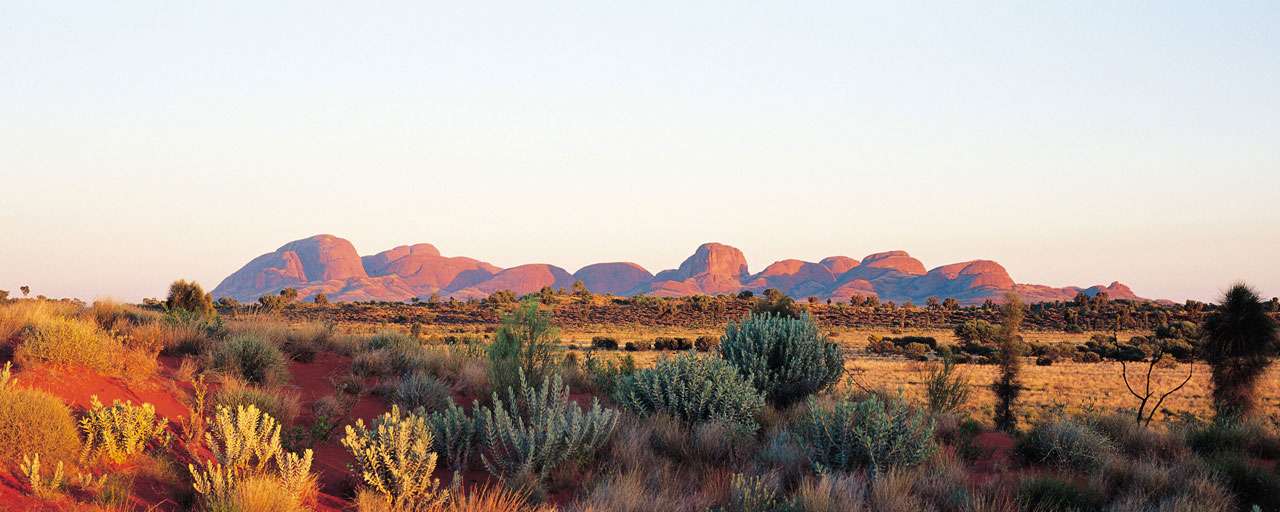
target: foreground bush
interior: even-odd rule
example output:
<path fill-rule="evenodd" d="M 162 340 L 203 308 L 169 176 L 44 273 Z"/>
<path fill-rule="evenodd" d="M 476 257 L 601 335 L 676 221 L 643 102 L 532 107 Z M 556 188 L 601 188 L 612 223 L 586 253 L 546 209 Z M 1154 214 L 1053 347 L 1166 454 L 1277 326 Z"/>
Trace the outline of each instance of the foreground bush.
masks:
<path fill-rule="evenodd" d="M 729 322 L 719 348 L 722 356 L 767 397 L 769 402 L 781 408 L 797 402 L 836 383 L 844 370 L 843 357 L 839 346 L 820 334 L 812 318 L 805 314 L 797 318 L 782 315 L 752 314 L 740 323 Z"/>
<path fill-rule="evenodd" d="M 1089 471 L 1097 468 L 1115 452 L 1114 447 L 1109 439 L 1086 425 L 1063 418 L 1058 418 L 1037 424 L 1018 444 L 1018 452 L 1028 462 L 1081 471 Z"/>
<path fill-rule="evenodd" d="M 130 402 L 114 401 L 111 407 L 104 406 L 95 394 L 91 399 L 90 408 L 80 420 L 80 428 L 85 436 L 82 459 L 87 459 L 92 455 L 104 455 L 116 463 L 121 463 L 133 456 L 141 453 L 151 441 L 167 441 L 167 420 L 157 417 L 154 407 L 149 402 L 136 407 Z"/>
<path fill-rule="evenodd" d="M 481 438 L 485 449 L 481 460 L 490 473 L 504 480 L 533 479 L 540 483 L 555 469 L 564 464 L 579 464 L 591 461 L 617 428 L 618 413 L 614 410 L 601 407 L 598 399 L 594 399 L 591 409 L 586 412 L 575 402 L 569 400 L 569 390 L 557 375 L 544 379 L 541 386 L 529 386 L 521 372 L 519 377 L 520 393 L 509 387 L 505 402 L 494 392 L 492 407 L 484 407 L 478 412 Z"/>
<path fill-rule="evenodd" d="M 11 376 L 10 367 L 7 363 L 0 373 L 0 465 L 10 466 L 18 464 L 25 455 L 40 455 L 47 465 L 74 459 L 80 447 L 76 424 L 69 409 L 56 397 L 42 391 L 17 388 L 15 380 Z"/>
<path fill-rule="evenodd" d="M 641 416 L 659 413 L 669 414 L 689 426 L 714 420 L 722 420 L 744 429 L 755 430 L 757 426 L 755 416 L 764 406 L 763 396 L 725 360 L 717 357 L 702 357 L 687 352 L 672 359 L 660 359 L 654 368 L 642 370 L 622 380 L 615 393 L 616 402 Z"/>
<path fill-rule="evenodd" d="M 202 498 L 203 508 L 210 511 L 233 510 L 278 510 L 297 510 L 304 496 L 314 493 L 315 481 L 310 472 L 313 456 L 312 450 L 307 449 L 301 455 L 283 450 L 280 443 L 280 426 L 274 418 L 262 412 L 252 405 L 233 408 L 219 407 L 209 432 L 205 436 L 206 445 L 215 457 L 215 461 L 207 461 L 202 469 L 190 463 L 188 469 L 193 479 L 192 487 Z"/>
<path fill-rule="evenodd" d="M 373 421 L 372 429 L 367 428 L 362 420 L 357 420 L 355 426 L 348 426 L 341 444 L 351 452 L 355 459 L 355 467 L 364 483 L 373 491 L 382 496 L 386 506 L 385 510 L 400 511 L 428 510 L 445 502 L 449 492 L 440 489 L 438 480 L 432 477 L 438 457 L 432 450 L 433 439 L 425 418 L 415 414 L 402 415 L 398 406 L 393 405 L 390 411 Z"/>
<path fill-rule="evenodd" d="M 880 474 L 891 470 L 910 467 L 921 463 L 935 452 L 934 422 L 922 412 L 914 409 L 901 399 L 885 401 L 874 394 L 863 400 L 839 399 L 828 410 L 811 399 L 806 415 L 797 423 L 795 433 L 808 449 L 812 463 L 821 470 L 850 471 L 865 467 L 872 479 Z"/>
<path fill-rule="evenodd" d="M 445 408 L 431 413 L 428 419 L 428 425 L 431 430 L 435 451 L 445 457 L 445 461 L 454 471 L 466 471 L 472 446 L 478 428 L 475 420 L 468 416 L 464 410 L 449 399 Z"/>
<path fill-rule="evenodd" d="M 285 356 L 275 345 L 259 337 L 247 335 L 235 335 L 215 346 L 209 355 L 209 367 L 214 370 L 239 377 L 250 383 L 269 386 L 285 382 L 288 378 L 288 373 Z"/>
<path fill-rule="evenodd" d="M 47 315 L 28 325 L 20 336 L 20 341 L 14 353 L 15 361 L 24 366 L 42 363 L 81 366 L 104 373 L 117 373 L 120 367 L 118 361 L 125 349 L 119 340 L 100 330 L 94 322 L 82 319 Z"/>

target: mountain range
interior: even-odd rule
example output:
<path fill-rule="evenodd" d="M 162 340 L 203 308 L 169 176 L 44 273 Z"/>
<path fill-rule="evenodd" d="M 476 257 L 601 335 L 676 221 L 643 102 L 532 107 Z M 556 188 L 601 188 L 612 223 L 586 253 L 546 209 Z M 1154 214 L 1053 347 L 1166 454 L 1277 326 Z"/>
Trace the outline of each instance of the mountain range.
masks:
<path fill-rule="evenodd" d="M 431 243 L 400 246 L 369 256 L 360 256 L 350 241 L 331 235 L 318 235 L 285 244 L 275 251 L 258 256 L 223 280 L 212 292 L 215 298 L 228 297 L 247 302 L 286 288 L 295 288 L 305 301 L 323 292 L 330 301 L 401 301 L 435 295 L 460 299 L 483 298 L 498 290 L 509 290 L 518 295 L 537 292 L 544 287 L 568 290 L 579 280 L 593 293 L 621 295 L 688 296 L 762 291 L 772 288 L 796 298 L 814 297 L 844 302 L 855 296 L 873 296 L 883 301 L 924 303 L 928 298 L 953 298 L 965 305 L 1000 300 L 1011 290 L 1030 302 L 1069 300 L 1082 292 L 1088 295 L 1105 293 L 1112 298 L 1142 300 L 1120 282 L 1089 287 L 1057 287 L 1016 283 L 1003 266 L 991 260 L 976 260 L 939 266 L 930 270 L 906 252 L 898 250 L 870 254 L 860 260 L 845 256 L 831 256 L 816 262 L 790 259 L 774 262 L 753 275 L 741 250 L 721 243 L 704 243 L 675 269 L 662 270 L 655 275 L 636 263 L 616 262 L 589 264 L 572 274 L 560 267 L 538 262 L 504 269 L 470 257 L 444 256 Z"/>

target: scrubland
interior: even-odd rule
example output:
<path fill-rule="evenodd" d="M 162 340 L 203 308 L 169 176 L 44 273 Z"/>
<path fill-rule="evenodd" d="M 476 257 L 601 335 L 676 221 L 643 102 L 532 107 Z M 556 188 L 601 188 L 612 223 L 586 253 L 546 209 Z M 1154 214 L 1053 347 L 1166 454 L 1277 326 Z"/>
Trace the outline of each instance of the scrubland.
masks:
<path fill-rule="evenodd" d="M 1249 414 L 1225 414 L 1206 360 L 1164 360 L 1158 351 L 1125 363 L 1141 393 L 1151 358 L 1151 384 L 1158 394 L 1176 387 L 1195 366 L 1187 383 L 1161 403 L 1150 424 L 1134 420 L 1139 403 L 1124 385 L 1118 361 L 1081 362 L 1085 349 L 1037 365 L 1056 353 L 1049 344 L 1088 344 L 1098 332 L 1004 331 L 1043 355 L 1021 357 L 1016 427 L 999 431 L 992 420 L 999 399 L 990 388 L 1003 367 L 976 359 L 969 364 L 943 364 L 975 343 L 952 330 L 830 326 L 803 314 L 762 307 L 727 326 L 577 325 L 559 330 L 553 314 L 533 300 L 506 306 L 498 323 L 468 326 L 298 320 L 297 315 L 217 313 L 192 283 L 179 283 L 163 307 L 20 299 L 0 304 L 0 361 L 13 361 L 0 378 L 0 503 L 12 510 L 399 511 L 853 511 L 1280 510 L 1280 395 L 1276 366 L 1263 370 Z M 867 348 L 902 337 L 934 338 L 937 347 L 888 354 Z M 1115 338 L 1148 335 L 1134 330 Z"/>

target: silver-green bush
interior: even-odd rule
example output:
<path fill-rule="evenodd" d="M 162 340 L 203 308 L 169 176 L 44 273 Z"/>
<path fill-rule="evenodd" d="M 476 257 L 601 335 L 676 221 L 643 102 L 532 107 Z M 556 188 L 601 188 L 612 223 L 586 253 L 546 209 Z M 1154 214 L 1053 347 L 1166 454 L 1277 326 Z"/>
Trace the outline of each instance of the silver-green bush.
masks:
<path fill-rule="evenodd" d="M 739 323 L 730 322 L 720 344 L 720 354 L 756 387 L 764 393 L 770 403 L 783 407 L 802 401 L 807 397 L 836 383 L 844 371 L 843 357 L 839 346 L 820 334 L 812 318 L 805 314 L 797 318 L 772 314 L 752 314 Z"/>
<path fill-rule="evenodd" d="M 632 412 L 645 416 L 660 412 L 669 414 L 687 425 L 716 420 L 722 420 L 748 430 L 755 430 L 757 426 L 755 417 L 764 405 L 764 396 L 732 366 L 720 357 L 701 357 L 692 353 L 685 353 L 674 358 L 659 360 L 654 368 L 643 370 L 623 378 L 615 391 L 615 400 Z"/>
<path fill-rule="evenodd" d="M 922 412 L 913 408 L 901 399 L 883 400 L 874 394 L 863 400 L 838 399 L 829 410 L 810 399 L 808 413 L 798 422 L 795 432 L 808 448 L 811 460 L 820 470 L 848 471 L 865 467 L 872 478 L 886 471 L 918 465 L 932 455 L 937 448 L 934 439 L 934 422 Z"/>
<path fill-rule="evenodd" d="M 505 401 L 493 393 L 493 407 L 484 407 L 478 412 L 481 438 L 484 449 L 482 462 L 490 473 L 505 480 L 534 478 L 542 482 L 554 468 L 566 463 L 584 463 L 595 457 L 617 427 L 618 411 L 601 407 L 598 399 L 594 399 L 591 409 L 586 412 L 575 402 L 569 400 L 569 390 L 558 376 L 544 378 L 541 386 L 528 386 L 522 370 L 518 374 L 520 394 L 508 387 Z"/>

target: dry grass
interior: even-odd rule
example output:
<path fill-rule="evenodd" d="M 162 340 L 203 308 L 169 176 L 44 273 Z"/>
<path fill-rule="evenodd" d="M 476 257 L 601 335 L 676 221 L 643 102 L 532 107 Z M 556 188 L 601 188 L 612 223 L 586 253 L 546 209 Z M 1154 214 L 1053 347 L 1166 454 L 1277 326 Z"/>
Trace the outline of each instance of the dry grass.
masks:
<path fill-rule="evenodd" d="M 1136 408 L 1137 401 L 1126 389 L 1120 373 L 1122 367 L 1118 362 L 1078 363 L 1068 361 L 1046 366 L 1024 365 L 1022 377 L 1025 388 L 1020 398 L 1024 413 L 1033 421 L 1047 412 L 1062 409 L 1071 413 L 1091 410 L 1110 411 Z M 857 376 L 858 382 L 870 388 L 881 388 L 893 391 L 900 389 L 918 403 L 923 403 L 925 386 L 924 364 L 896 358 L 853 358 L 846 361 L 846 367 Z M 1168 398 L 1155 422 L 1168 422 L 1185 413 L 1208 419 L 1212 415 L 1210 374 L 1202 363 L 1198 363 L 1195 375 L 1185 388 Z M 995 380 L 998 368 L 991 365 L 962 365 L 959 370 L 966 373 L 974 387 L 968 410 L 979 418 L 989 418 L 994 408 L 994 396 L 986 385 Z M 1273 365 L 1262 379 L 1262 385 L 1271 387 L 1272 391 L 1262 393 L 1262 410 L 1267 416 L 1280 420 L 1280 396 L 1275 391 L 1276 382 L 1280 382 L 1280 365 Z M 1156 368 L 1152 381 L 1165 390 L 1177 384 L 1186 376 L 1187 366 L 1181 365 L 1175 368 Z M 1131 367 L 1132 376 L 1138 376 L 1136 369 Z"/>

